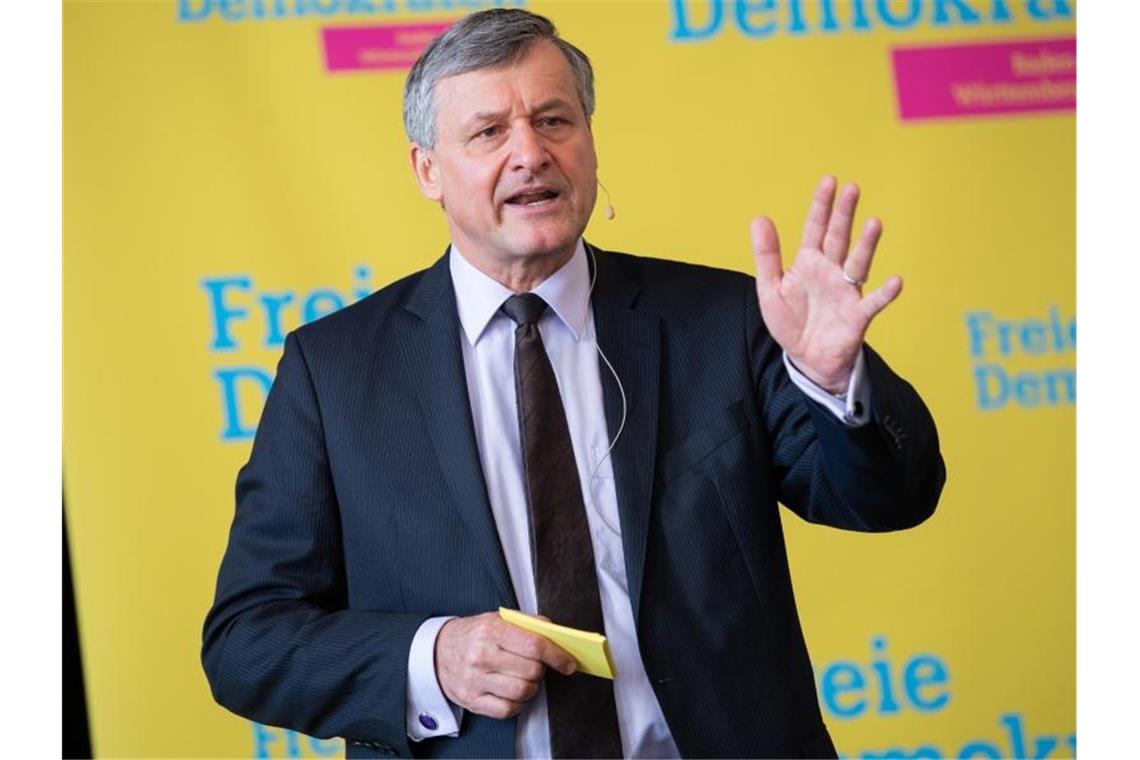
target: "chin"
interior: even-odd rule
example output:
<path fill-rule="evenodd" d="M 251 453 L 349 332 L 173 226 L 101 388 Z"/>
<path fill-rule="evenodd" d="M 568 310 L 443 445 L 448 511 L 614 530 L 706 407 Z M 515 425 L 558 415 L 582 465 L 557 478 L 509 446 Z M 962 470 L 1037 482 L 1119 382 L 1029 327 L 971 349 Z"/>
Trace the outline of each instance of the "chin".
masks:
<path fill-rule="evenodd" d="M 520 257 L 540 257 L 554 255 L 565 252 L 568 248 L 572 249 L 581 235 L 572 231 L 561 230 L 556 233 L 537 231 L 521 232 L 511 237 L 510 246 Z"/>

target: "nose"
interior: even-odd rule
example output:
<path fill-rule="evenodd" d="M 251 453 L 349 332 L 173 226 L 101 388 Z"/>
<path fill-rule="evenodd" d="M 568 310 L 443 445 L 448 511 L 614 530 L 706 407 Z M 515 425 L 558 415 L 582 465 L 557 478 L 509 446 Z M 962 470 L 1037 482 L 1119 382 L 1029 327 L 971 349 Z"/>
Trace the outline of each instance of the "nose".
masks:
<path fill-rule="evenodd" d="M 543 138 L 531 124 L 525 123 L 512 130 L 511 165 L 512 169 L 525 170 L 537 174 L 549 165 L 551 158 L 546 148 Z"/>

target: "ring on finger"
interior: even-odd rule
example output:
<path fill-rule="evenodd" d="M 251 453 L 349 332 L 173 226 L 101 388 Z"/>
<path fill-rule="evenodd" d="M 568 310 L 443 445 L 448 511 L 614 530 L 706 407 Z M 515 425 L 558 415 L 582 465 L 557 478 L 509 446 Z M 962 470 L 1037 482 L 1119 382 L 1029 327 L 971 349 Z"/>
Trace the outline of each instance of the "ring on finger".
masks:
<path fill-rule="evenodd" d="M 865 284 L 865 280 L 852 278 L 844 269 L 842 272 L 842 276 L 845 282 L 857 288 L 858 288 Z"/>

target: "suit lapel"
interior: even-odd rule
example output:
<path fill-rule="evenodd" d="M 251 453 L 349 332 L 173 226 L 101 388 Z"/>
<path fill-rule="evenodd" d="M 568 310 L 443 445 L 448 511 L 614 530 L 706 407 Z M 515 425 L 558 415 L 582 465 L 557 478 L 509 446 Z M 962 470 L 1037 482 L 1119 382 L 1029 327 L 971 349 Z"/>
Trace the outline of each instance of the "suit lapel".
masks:
<path fill-rule="evenodd" d="M 599 252 L 596 258 L 598 273 L 592 300 L 596 323 L 598 345 L 610 361 L 625 390 L 628 409 L 624 427 L 612 453 L 626 571 L 634 617 L 638 619 L 656 456 L 658 403 L 660 392 L 659 372 L 661 333 L 658 316 L 634 309 L 641 290 L 606 252 Z M 621 394 L 609 371 L 602 365 L 601 377 L 608 430 L 612 441 L 621 426 L 622 408 Z"/>
<path fill-rule="evenodd" d="M 459 324 L 453 287 L 446 254 L 421 277 L 405 308 L 419 319 L 408 335 L 408 364 L 415 379 L 421 409 L 443 473 L 461 517 L 485 562 L 504 606 L 517 608 L 517 603 L 490 507 L 477 450 L 460 343 Z"/>

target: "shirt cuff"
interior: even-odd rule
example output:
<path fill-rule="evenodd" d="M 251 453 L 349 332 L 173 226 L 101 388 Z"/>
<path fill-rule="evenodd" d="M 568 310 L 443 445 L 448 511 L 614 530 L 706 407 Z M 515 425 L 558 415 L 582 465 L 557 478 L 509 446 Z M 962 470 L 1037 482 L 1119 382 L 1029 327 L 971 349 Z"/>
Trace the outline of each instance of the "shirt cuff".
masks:
<path fill-rule="evenodd" d="M 416 741 L 442 736 L 455 737 L 459 735 L 459 727 L 463 714 L 463 708 L 451 704 L 443 694 L 436 675 L 434 658 L 436 638 L 443 625 L 455 616 L 430 618 L 421 624 L 414 637 L 409 651 L 406 714 L 406 731 L 409 739 Z"/>
<path fill-rule="evenodd" d="M 819 386 L 796 368 L 784 351 L 783 359 L 791 380 L 802 391 L 811 398 L 824 406 L 849 427 L 857 427 L 867 424 L 870 420 L 870 383 L 866 376 L 864 361 L 864 354 L 860 349 L 845 393 L 836 395 Z"/>

